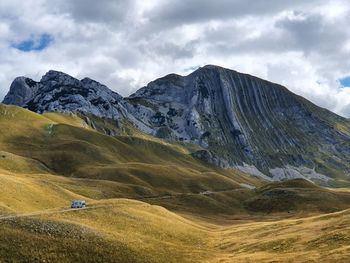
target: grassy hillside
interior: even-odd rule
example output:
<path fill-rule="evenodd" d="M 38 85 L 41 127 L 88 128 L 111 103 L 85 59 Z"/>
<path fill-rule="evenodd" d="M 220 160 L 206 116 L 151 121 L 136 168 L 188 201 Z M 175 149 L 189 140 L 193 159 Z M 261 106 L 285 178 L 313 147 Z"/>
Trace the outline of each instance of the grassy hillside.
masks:
<path fill-rule="evenodd" d="M 23 159 L 18 167 L 31 165 L 33 168 L 25 167 L 23 171 L 31 171 L 61 175 L 72 177 L 113 181 L 122 184 L 125 188 L 133 190 L 135 196 L 145 196 L 177 192 L 197 192 L 211 190 L 231 189 L 239 187 L 239 183 L 245 183 L 253 185 L 261 185 L 262 182 L 255 178 L 245 176 L 236 171 L 227 171 L 210 166 L 195 159 L 190 155 L 192 145 L 172 144 L 149 136 L 138 134 L 134 136 L 108 136 L 89 128 L 83 120 L 78 117 L 53 113 L 43 115 L 39 115 L 20 108 L 0 105 L 0 128 L 3 132 L 0 136 L 0 146 L 3 151 Z M 11 158 L 5 156 L 0 163 L 2 169 L 10 169 Z"/>
<path fill-rule="evenodd" d="M 320 216 L 319 214 L 348 208 L 350 193 L 347 189 L 334 190 L 322 188 L 303 180 L 296 180 L 269 184 L 238 171 L 218 169 L 193 158 L 190 153 L 199 149 L 193 145 L 163 141 L 135 131 L 130 127 L 113 136 L 107 136 L 105 131 L 92 129 L 81 117 L 52 113 L 39 115 L 20 108 L 0 105 L 0 229 L 0 262 L 202 262 L 290 262 L 296 259 L 300 262 L 328 262 L 333 259 L 346 263 L 350 256 L 349 235 L 350 211 L 346 211 Z M 81 210 L 68 209 L 73 198 L 87 200 L 88 208 Z M 109 123 L 104 120 L 100 120 L 100 128 Z"/>
<path fill-rule="evenodd" d="M 222 253 L 217 262 L 349 262 L 350 258 L 350 209 L 345 211 L 318 216 L 296 219 L 292 219 L 268 222 L 259 222 L 237 225 L 221 229 L 218 241 L 218 247 Z"/>
<path fill-rule="evenodd" d="M 290 181 L 273 183 L 257 189 L 256 194 L 251 198 L 244 201 L 244 206 L 250 211 L 266 213 L 281 212 L 287 212 L 289 213 L 297 211 L 312 212 L 332 212 L 342 210 L 348 208 L 350 203 L 350 193 L 331 190 L 323 188 L 302 179 L 296 179 Z"/>
<path fill-rule="evenodd" d="M 246 175 L 239 171 L 218 169 L 193 158 L 190 153 L 198 148 L 190 144 L 172 143 L 140 133 L 131 127 L 117 136 L 108 136 L 89 127 L 84 120 L 77 116 L 52 113 L 41 115 L 13 106 L 0 105 L 0 129 L 6 132 L 0 134 L 0 146 L 3 152 L 0 159 L 0 169 L 8 189 L 12 189 L 15 184 L 33 186 L 34 190 L 28 188 L 28 193 L 32 193 L 40 200 L 46 195 L 55 197 L 57 190 L 71 193 L 62 199 L 71 200 L 73 196 L 80 196 L 86 199 L 133 198 L 144 200 L 150 197 L 165 196 L 176 196 L 184 194 L 198 194 L 202 192 L 241 189 L 241 184 L 259 186 L 263 184 L 261 180 Z M 197 204 L 201 201 L 200 211 L 206 212 L 234 213 L 239 205 L 239 201 L 235 200 L 225 203 L 223 199 L 214 200 L 203 195 L 193 195 L 187 203 L 176 205 L 171 205 L 174 209 L 185 211 L 197 210 Z M 56 203 L 49 202 L 44 206 L 30 204 L 27 208 L 21 207 L 21 200 L 31 200 L 23 194 L 18 197 L 5 191 L 3 195 L 6 205 L 17 207 L 13 211 L 27 211 L 55 206 L 63 200 L 58 197 L 53 199 Z M 109 122 L 100 119 L 100 127 Z M 35 194 L 42 185 L 46 186 L 41 189 L 42 193 Z M 7 174 L 13 175 L 9 181 Z M 230 208 L 234 201 L 236 207 Z M 11 205 L 12 198 L 17 198 Z M 205 208 L 210 205 L 210 209 Z"/>
<path fill-rule="evenodd" d="M 292 219 L 279 220 L 271 218 L 267 222 L 263 219 L 252 223 L 248 222 L 230 225 L 225 221 L 218 220 L 209 224 L 194 217 L 185 219 L 158 206 L 152 206 L 143 202 L 119 199 L 89 203 L 91 207 L 84 210 L 66 210 L 66 208 L 59 208 L 34 214 L 27 214 L 6 218 L 0 218 L 0 261 L 20 261 L 25 259 L 29 261 L 64 262 L 220 262 L 330 262 L 334 260 L 340 262 L 348 262 L 350 255 L 349 239 L 350 235 L 350 210 L 325 215 Z"/>
<path fill-rule="evenodd" d="M 213 248 L 211 234 L 203 227 L 178 216 L 162 208 L 135 201 L 120 199 L 94 203 L 92 207 L 84 210 L 61 212 L 50 212 L 35 216 L 25 216 L 0 220 L 0 261 L 12 260 L 21 260 L 25 257 L 28 261 L 69 262 L 202 262 L 209 261 L 213 253 Z"/>

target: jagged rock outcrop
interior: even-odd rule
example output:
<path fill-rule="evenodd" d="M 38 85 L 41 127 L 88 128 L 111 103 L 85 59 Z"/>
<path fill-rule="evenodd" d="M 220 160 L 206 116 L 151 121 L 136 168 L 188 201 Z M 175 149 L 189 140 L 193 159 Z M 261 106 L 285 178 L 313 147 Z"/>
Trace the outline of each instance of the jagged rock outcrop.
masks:
<path fill-rule="evenodd" d="M 112 91 L 105 86 L 93 80 L 86 78 L 81 81 L 61 72 L 51 70 L 43 76 L 39 83 L 28 78 L 20 77 L 15 79 L 10 88 L 9 92 L 4 99 L 3 103 L 17 105 L 39 113 L 50 112 L 54 111 L 61 112 L 83 112 L 90 113 L 99 117 L 118 119 L 127 115 L 127 113 L 121 102 L 123 99 L 120 95 Z"/>
<path fill-rule="evenodd" d="M 37 91 L 37 82 L 25 77 L 18 77 L 12 82 L 9 93 L 6 96 L 3 101 L 4 104 L 11 104 L 21 106 L 25 104 L 26 102 L 31 100 L 35 95 Z"/>
<path fill-rule="evenodd" d="M 204 161 L 208 163 L 212 164 L 216 166 L 223 167 L 229 167 L 229 165 L 227 161 L 217 157 L 211 152 L 207 150 L 199 150 L 192 153 L 191 154 L 192 156 L 196 158 Z"/>
<path fill-rule="evenodd" d="M 199 144 L 205 150 L 193 154 L 193 156 L 223 167 L 236 167 L 244 171 L 254 171 L 254 174 L 264 174 L 280 179 L 296 174 L 300 177 L 303 171 L 307 171 L 306 179 L 330 182 L 332 177 L 340 180 L 349 177 L 350 171 L 350 121 L 319 107 L 289 91 L 284 87 L 252 76 L 216 66 L 209 65 L 199 69 L 187 76 L 171 74 L 150 83 L 127 98 L 123 98 L 103 85 L 87 78 L 80 81 L 63 73 L 50 71 L 38 82 L 25 78 L 17 78 L 11 86 L 10 93 L 4 98 L 4 103 L 18 105 L 40 113 L 48 111 L 73 112 L 77 111 L 115 120 L 124 119 L 132 123 L 143 132 L 162 138 Z M 291 167 L 297 172 L 291 172 Z"/>

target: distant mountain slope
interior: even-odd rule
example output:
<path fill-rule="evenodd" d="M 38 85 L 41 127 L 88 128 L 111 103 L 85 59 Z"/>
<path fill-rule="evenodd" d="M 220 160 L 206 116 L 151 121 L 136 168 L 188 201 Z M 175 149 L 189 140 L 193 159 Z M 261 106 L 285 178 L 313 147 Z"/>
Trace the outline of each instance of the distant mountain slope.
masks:
<path fill-rule="evenodd" d="M 12 106 L 0 105 L 0 169 L 0 173 L 53 174 L 62 175 L 68 177 L 108 181 L 108 186 L 100 187 L 104 190 L 95 194 L 100 198 L 130 197 L 134 198 L 160 195 L 192 192 L 197 193 L 209 190 L 212 191 L 241 188 L 240 183 L 259 186 L 261 181 L 234 170 L 227 171 L 197 160 L 190 155 L 193 146 L 176 143 L 165 142 L 150 136 L 108 136 L 88 127 L 81 118 L 60 114 L 46 114 L 40 115 L 18 107 Z M 79 187 L 83 187 L 83 181 L 80 181 Z"/>
<path fill-rule="evenodd" d="M 324 184 L 332 185 L 346 183 L 350 178 L 350 121 L 319 107 L 279 85 L 248 75 L 216 66 L 209 65 L 199 69 L 187 76 L 171 74 L 152 82 L 129 97 L 123 98 L 97 82 L 87 79 L 79 81 L 63 73 L 51 71 L 45 75 L 39 83 L 26 78 L 17 78 L 11 86 L 10 93 L 4 98 L 4 103 L 18 105 L 40 113 L 50 111 L 89 113 L 101 117 L 131 123 L 141 131 L 161 138 L 196 143 L 204 149 L 192 155 L 222 167 L 237 167 L 246 172 L 262 176 L 264 174 L 278 180 L 288 178 L 303 177 Z"/>

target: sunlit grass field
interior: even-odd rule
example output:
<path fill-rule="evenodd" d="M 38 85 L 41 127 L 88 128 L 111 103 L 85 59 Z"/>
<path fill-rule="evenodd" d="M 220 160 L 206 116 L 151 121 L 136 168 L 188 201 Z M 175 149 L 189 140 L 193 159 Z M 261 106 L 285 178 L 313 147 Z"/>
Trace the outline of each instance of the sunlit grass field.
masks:
<path fill-rule="evenodd" d="M 0 105 L 0 262 L 350 262 L 350 213 L 348 209 L 350 202 L 350 191 L 346 189 L 325 189 L 303 180 L 269 184 L 261 180 L 238 171 L 215 168 L 192 157 L 191 153 L 199 148 L 195 146 L 160 140 L 133 130 L 132 127 L 113 137 L 101 133 L 89 127 L 79 116 L 51 113 L 39 115 L 17 107 Z M 87 200 L 88 208 L 79 210 L 70 209 L 70 202 L 75 199 Z"/>

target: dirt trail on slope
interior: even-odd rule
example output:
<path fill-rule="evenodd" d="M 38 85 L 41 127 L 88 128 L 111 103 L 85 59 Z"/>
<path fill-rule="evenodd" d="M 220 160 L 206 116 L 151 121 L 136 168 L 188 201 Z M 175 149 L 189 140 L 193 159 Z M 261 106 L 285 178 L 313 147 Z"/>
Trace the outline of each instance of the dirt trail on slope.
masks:
<path fill-rule="evenodd" d="M 59 209 L 57 208 L 26 213 L 18 214 L 13 214 L 0 216 L 0 220 L 13 219 L 13 218 L 26 217 L 45 215 L 60 213 L 76 211 L 93 209 L 106 207 L 108 206 L 112 206 L 112 204 L 108 204 L 106 205 L 96 205 L 88 206 L 84 208 L 69 208 Z M 235 192 L 246 190 L 248 189 L 246 188 L 236 188 L 234 189 L 230 189 L 214 191 L 207 191 L 196 193 L 179 193 L 171 195 L 163 195 L 144 197 L 133 199 L 136 200 L 145 201 L 155 199 L 169 199 L 177 197 L 188 196 L 205 195 L 209 195 L 218 193 Z"/>
<path fill-rule="evenodd" d="M 0 220 L 12 219 L 14 218 L 27 217 L 43 215 L 46 215 L 60 213 L 75 211 L 86 210 L 94 209 L 103 207 L 112 206 L 110 205 L 100 205 L 96 206 L 90 206 L 83 208 L 78 208 L 80 209 L 75 208 L 59 209 L 61 210 L 53 209 L 45 210 L 34 212 L 19 214 L 8 215 L 4 216 L 0 216 Z"/>

